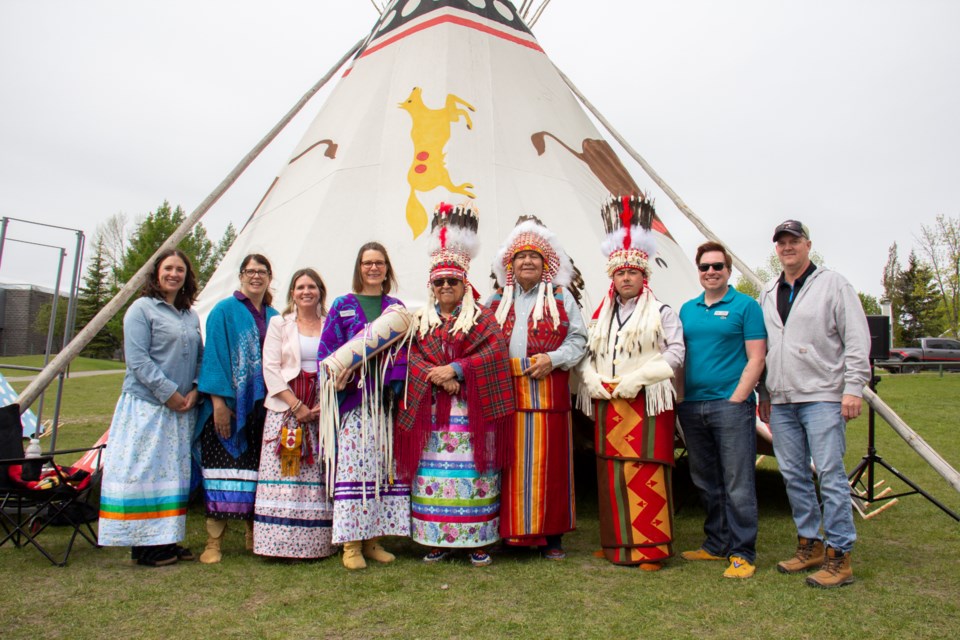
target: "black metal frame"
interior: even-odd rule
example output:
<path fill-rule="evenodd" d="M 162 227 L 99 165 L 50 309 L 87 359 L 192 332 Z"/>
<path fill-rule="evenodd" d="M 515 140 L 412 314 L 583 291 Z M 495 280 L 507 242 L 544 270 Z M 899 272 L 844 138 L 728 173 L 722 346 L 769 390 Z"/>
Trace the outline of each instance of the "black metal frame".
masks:
<path fill-rule="evenodd" d="M 75 505 L 90 504 L 90 498 L 101 478 L 100 457 L 105 444 L 89 449 L 64 450 L 41 456 L 40 461 L 51 464 L 58 482 L 57 486 L 47 489 L 32 489 L 16 485 L 6 474 L 9 465 L 25 464 L 27 458 L 0 459 L 0 469 L 5 475 L 0 482 L 0 524 L 6 534 L 0 541 L 0 547 L 10 540 L 17 549 L 32 545 L 55 566 L 65 566 L 78 535 L 95 548 L 99 548 L 96 532 L 88 520 L 77 518 L 70 508 Z M 55 455 L 85 452 L 99 448 L 95 470 L 84 487 L 79 489 L 71 485 L 60 467 L 54 461 Z M 38 537 L 55 522 L 73 529 L 62 555 L 57 555 L 38 541 Z"/>
<path fill-rule="evenodd" d="M 869 503 L 877 502 L 915 494 L 921 495 L 955 520 L 960 521 L 960 516 L 933 497 L 882 458 L 877 452 L 875 441 L 875 411 L 871 405 L 868 411 L 868 442 L 867 453 L 850 473 L 848 479 L 852 489 L 859 485 L 864 489 L 862 493 L 855 490 L 851 492 L 851 498 Z M 909 486 L 913 490 L 900 493 L 879 495 L 875 493 L 874 473 L 877 463 Z M 880 380 L 879 376 L 875 375 L 873 358 L 870 362 L 870 377 L 869 388 L 876 393 L 876 387 Z M 863 474 L 866 474 L 866 483 L 863 482 Z"/>
<path fill-rule="evenodd" d="M 101 462 L 105 443 L 95 447 L 49 452 L 37 458 L 25 458 L 22 443 L 22 428 L 18 404 L 0 407 L 0 454 L 7 457 L 0 460 L 0 524 L 2 537 L 0 547 L 11 541 L 15 548 L 33 546 L 55 566 L 65 566 L 78 535 L 98 549 L 97 534 L 89 520 L 81 517 L 84 507 L 74 507 L 81 504 L 93 507 L 90 501 L 94 492 L 99 486 L 102 471 Z M 56 456 L 97 450 L 92 472 L 81 488 L 73 485 L 60 466 L 56 464 Z M 55 473 L 47 476 L 55 480 L 56 485 L 45 489 L 28 486 L 11 478 L 9 472 L 11 466 L 28 463 L 49 465 Z M 38 539 L 48 527 L 54 524 L 73 527 L 64 552 L 55 554 Z"/>

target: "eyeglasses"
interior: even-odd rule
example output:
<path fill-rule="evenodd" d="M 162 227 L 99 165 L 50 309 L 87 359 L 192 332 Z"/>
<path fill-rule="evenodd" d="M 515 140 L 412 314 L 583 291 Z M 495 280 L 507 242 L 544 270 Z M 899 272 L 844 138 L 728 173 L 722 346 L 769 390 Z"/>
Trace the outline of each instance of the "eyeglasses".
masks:
<path fill-rule="evenodd" d="M 382 268 L 386 266 L 386 262 L 382 261 L 364 261 L 360 263 L 362 268 L 366 269 L 377 268 Z"/>
<path fill-rule="evenodd" d="M 432 280 L 432 286 L 439 288 L 445 285 L 450 287 L 454 287 L 462 281 L 456 278 L 449 277 L 447 278 L 439 278 Z"/>
<path fill-rule="evenodd" d="M 256 277 L 260 277 L 262 278 L 270 275 L 270 271 L 262 269 L 245 269 L 241 271 L 241 274 L 250 278 Z"/>
<path fill-rule="evenodd" d="M 712 268 L 713 270 L 718 272 L 723 271 L 726 265 L 724 262 L 716 262 L 712 263 L 704 263 L 698 264 L 698 268 L 700 272 L 708 272 Z"/>

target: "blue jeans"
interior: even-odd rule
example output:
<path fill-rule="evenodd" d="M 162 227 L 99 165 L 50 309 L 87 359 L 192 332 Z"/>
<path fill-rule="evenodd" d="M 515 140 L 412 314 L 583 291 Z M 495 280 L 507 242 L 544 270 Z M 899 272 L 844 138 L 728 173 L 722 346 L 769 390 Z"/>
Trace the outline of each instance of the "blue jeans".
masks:
<path fill-rule="evenodd" d="M 692 481 L 698 490 L 707 515 L 704 525 L 705 540 L 702 547 L 711 554 L 724 557 L 737 555 L 753 563 L 756 557 L 756 542 L 758 526 L 758 511 L 755 484 L 756 440 L 756 405 L 754 399 L 739 403 L 733 403 L 727 400 L 685 401 L 678 406 L 678 414 L 687 447 Z"/>
<path fill-rule="evenodd" d="M 770 423 L 774 449 L 785 485 L 798 535 L 808 539 L 820 539 L 821 520 L 826 543 L 844 553 L 851 551 L 856 538 L 848 481 L 843 461 L 845 450 L 845 431 L 846 423 L 841 414 L 841 402 L 808 402 L 772 405 Z M 818 477 L 822 502 L 822 516 L 814 479 L 809 464 L 812 459 Z"/>

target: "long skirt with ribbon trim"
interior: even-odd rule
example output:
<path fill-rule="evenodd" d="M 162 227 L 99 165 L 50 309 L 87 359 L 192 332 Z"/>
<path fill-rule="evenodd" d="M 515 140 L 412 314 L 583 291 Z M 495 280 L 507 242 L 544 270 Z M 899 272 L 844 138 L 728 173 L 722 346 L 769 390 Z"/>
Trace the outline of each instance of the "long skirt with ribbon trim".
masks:
<path fill-rule="evenodd" d="M 365 417 L 362 405 L 342 415 L 337 434 L 336 471 L 334 485 L 333 541 L 336 544 L 373 539 L 385 535 L 407 537 L 410 533 L 410 484 L 393 481 L 382 474 L 384 451 L 378 443 L 372 427 L 373 419 L 368 413 Z"/>
<path fill-rule="evenodd" d="M 190 479 L 190 443 L 196 416 L 196 410 L 179 413 L 124 392 L 119 398 L 110 428 L 109 445 L 104 454 L 104 470 L 100 503 L 99 544 L 105 546 L 154 546 L 176 543 L 184 540 Z"/>
<path fill-rule="evenodd" d="M 333 504 L 327 493 L 321 455 L 317 455 L 318 421 L 299 424 L 289 411 L 278 412 L 267 409 L 256 495 L 254 518 L 254 554 L 266 556 L 305 559 L 326 557 L 337 551 L 332 541 Z M 291 388 L 297 398 L 310 408 L 315 405 L 315 373 L 301 372 L 300 376 L 291 382 Z"/>
<path fill-rule="evenodd" d="M 414 541 L 431 547 L 474 548 L 486 546 L 498 540 L 500 501 L 499 473 L 490 469 L 482 474 L 477 470 L 466 402 L 459 396 L 454 396 L 448 426 L 430 432 L 413 482 L 411 514 L 412 526 L 411 536 Z"/>
<path fill-rule="evenodd" d="M 215 430 L 213 415 L 208 419 L 201 432 L 201 461 L 206 512 L 208 517 L 219 519 L 252 520 L 253 516 L 265 414 L 262 401 L 258 401 L 248 415 L 245 426 L 246 450 L 236 459 L 223 446 Z"/>

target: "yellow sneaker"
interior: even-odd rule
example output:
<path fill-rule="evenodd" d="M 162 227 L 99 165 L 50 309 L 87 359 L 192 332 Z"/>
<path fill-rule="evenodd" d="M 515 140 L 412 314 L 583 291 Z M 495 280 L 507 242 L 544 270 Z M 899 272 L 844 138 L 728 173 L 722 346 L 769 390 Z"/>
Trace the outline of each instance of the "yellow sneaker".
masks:
<path fill-rule="evenodd" d="M 689 561 L 719 561 L 726 560 L 726 557 L 718 556 L 712 554 L 703 548 L 698 549 L 693 551 L 684 551 L 681 553 L 681 557 Z"/>
<path fill-rule="evenodd" d="M 752 577 L 755 572 L 755 566 L 751 563 L 743 558 L 738 556 L 731 556 L 729 565 L 722 575 L 726 578 L 733 578 L 744 579 Z"/>

